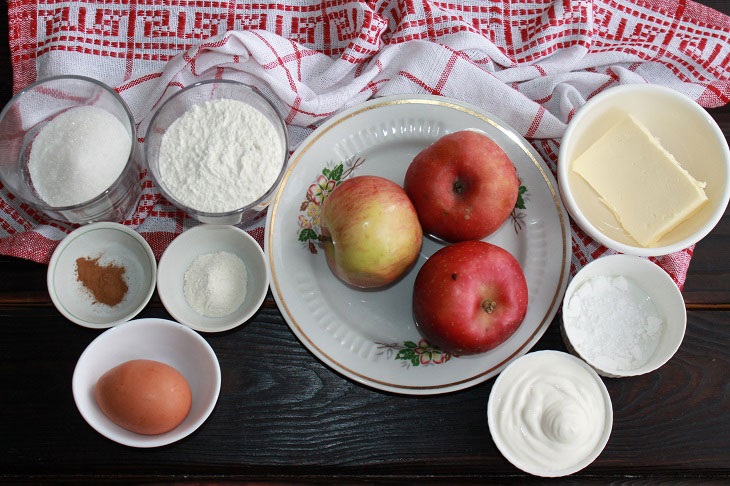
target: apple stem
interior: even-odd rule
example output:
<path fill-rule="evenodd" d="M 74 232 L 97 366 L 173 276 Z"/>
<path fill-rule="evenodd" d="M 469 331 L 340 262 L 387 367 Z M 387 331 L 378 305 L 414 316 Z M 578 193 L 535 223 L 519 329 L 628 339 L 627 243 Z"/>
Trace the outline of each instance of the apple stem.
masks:
<path fill-rule="evenodd" d="M 462 194 L 463 193 L 465 188 L 465 184 L 462 181 L 458 180 L 454 182 L 452 187 L 454 192 L 458 194 Z"/>
<path fill-rule="evenodd" d="M 325 236 L 320 234 L 319 236 L 318 234 L 318 241 L 321 242 L 326 242 L 331 240 L 331 238 L 327 236 Z"/>
<path fill-rule="evenodd" d="M 486 299 L 482 301 L 481 306 L 488 314 L 491 314 L 495 309 L 497 304 L 496 301 Z"/>

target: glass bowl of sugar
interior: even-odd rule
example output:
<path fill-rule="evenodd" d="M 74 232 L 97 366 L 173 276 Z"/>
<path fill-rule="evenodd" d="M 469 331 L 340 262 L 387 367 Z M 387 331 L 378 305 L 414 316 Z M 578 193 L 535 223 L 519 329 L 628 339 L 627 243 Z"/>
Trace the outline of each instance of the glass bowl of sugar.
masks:
<path fill-rule="evenodd" d="M 19 200 L 53 219 L 74 223 L 88 223 L 96 221 L 109 221 L 120 222 L 128 218 L 134 210 L 141 194 L 140 165 L 136 158 L 136 134 L 134 120 L 125 103 L 113 89 L 98 81 L 84 76 L 66 75 L 42 79 L 30 85 L 15 95 L 0 113 L 0 178 L 6 190 Z"/>
<path fill-rule="evenodd" d="M 274 106 L 256 90 L 236 81 L 226 80 L 207 80 L 189 86 L 174 94 L 161 105 L 150 122 L 145 139 L 145 157 L 153 180 L 164 196 L 173 204 L 200 222 L 216 224 L 246 224 L 261 216 L 271 200 L 286 170 L 288 161 L 288 143 L 286 126 Z"/>

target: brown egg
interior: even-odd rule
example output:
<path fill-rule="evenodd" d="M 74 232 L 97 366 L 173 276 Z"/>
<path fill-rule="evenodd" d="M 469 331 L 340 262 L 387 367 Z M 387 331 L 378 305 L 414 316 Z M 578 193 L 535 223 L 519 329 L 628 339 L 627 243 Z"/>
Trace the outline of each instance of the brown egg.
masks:
<path fill-rule="evenodd" d="M 111 369 L 101 376 L 95 385 L 95 399 L 104 414 L 117 425 L 134 432 L 147 435 L 162 434 L 175 428 L 186 418 L 191 406 L 191 393 L 188 381 L 174 368 L 158 361 L 138 359 L 126 362 Z"/>

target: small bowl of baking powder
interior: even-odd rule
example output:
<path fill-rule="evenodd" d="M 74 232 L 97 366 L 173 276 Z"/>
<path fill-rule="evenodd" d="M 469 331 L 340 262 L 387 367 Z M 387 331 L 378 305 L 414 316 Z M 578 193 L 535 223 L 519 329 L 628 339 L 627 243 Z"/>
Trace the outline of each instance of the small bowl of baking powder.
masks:
<path fill-rule="evenodd" d="M 260 216 L 268 205 L 285 172 L 288 161 L 288 143 L 286 126 L 274 106 L 256 90 L 236 81 L 226 80 L 208 80 L 191 85 L 177 92 L 162 104 L 150 121 L 145 140 L 145 155 L 152 179 L 165 197 L 173 204 L 201 222 L 216 224 L 232 224 L 247 223 Z"/>
<path fill-rule="evenodd" d="M 268 290 L 269 283 L 264 253 L 254 238 L 239 228 L 228 225 L 199 225 L 181 234 L 166 249 L 159 262 L 157 276 L 157 290 L 164 307 L 177 321 L 200 332 L 219 332 L 233 329 L 250 319 L 261 306 Z"/>
<path fill-rule="evenodd" d="M 607 377 L 619 377 L 634 376 L 650 372 L 662 366 L 676 353 L 683 339 L 686 326 L 686 310 L 680 290 L 667 273 L 660 267 L 646 258 L 619 254 L 599 258 L 582 268 L 573 279 L 567 289 L 563 301 L 561 331 L 565 344 L 571 352 L 584 360 L 600 374 Z"/>

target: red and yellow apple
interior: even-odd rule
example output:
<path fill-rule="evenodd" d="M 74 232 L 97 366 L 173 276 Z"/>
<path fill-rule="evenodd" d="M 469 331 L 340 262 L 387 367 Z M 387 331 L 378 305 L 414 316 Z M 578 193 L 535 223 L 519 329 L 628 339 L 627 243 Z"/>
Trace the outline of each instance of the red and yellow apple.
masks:
<path fill-rule="evenodd" d="M 442 137 L 418 154 L 410 164 L 405 177 L 404 188 L 416 208 L 424 232 L 450 242 L 482 239 L 497 230 L 511 213 L 518 198 L 519 181 L 514 166 L 499 145 L 485 135 L 472 131 L 460 131 Z"/>
<path fill-rule="evenodd" d="M 507 251 L 495 245 L 479 241 L 468 241 L 447 246 L 434 253 L 420 269 L 415 281 L 413 295 L 413 311 L 415 322 L 421 334 L 433 344 L 450 353 L 460 355 L 481 353 L 494 348 L 509 338 L 518 328 L 525 317 L 528 301 L 528 288 L 523 272 L 517 260 Z"/>
<path fill-rule="evenodd" d="M 330 268 L 343 281 L 357 287 L 370 288 L 383 286 L 397 279 L 415 262 L 421 249 L 423 233 L 414 207 L 404 190 L 397 184 L 385 178 L 374 176 L 358 176 L 344 181 L 327 197 L 322 208 L 321 222 L 326 258 Z"/>

